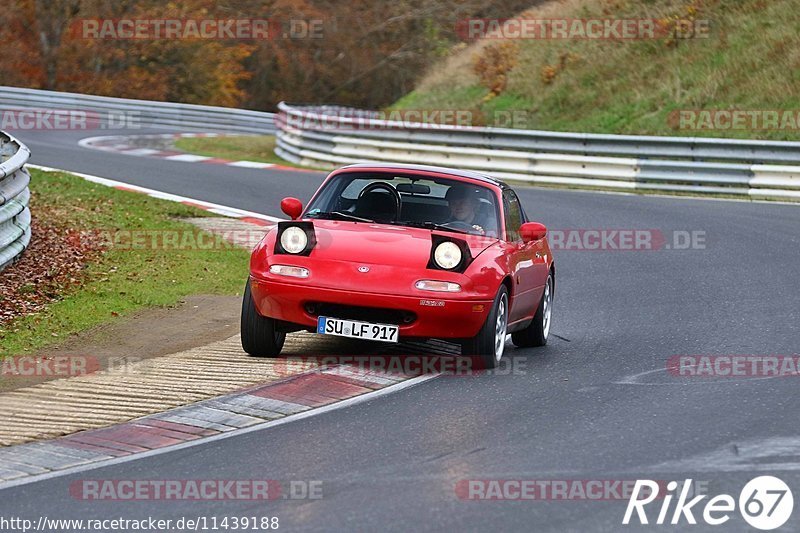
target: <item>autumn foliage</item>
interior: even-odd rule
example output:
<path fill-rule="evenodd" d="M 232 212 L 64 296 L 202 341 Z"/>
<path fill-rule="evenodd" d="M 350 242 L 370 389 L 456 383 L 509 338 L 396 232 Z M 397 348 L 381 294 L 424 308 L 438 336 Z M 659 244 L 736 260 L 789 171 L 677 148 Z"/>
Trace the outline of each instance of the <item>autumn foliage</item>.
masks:
<path fill-rule="evenodd" d="M 149 0 L 11 0 L 0 12 L 0 42 L 4 43 L 0 60 L 0 84 L 124 97 L 270 109 L 279 101 L 339 103 L 372 108 L 386 105 L 411 90 L 424 69 L 449 51 L 457 41 L 456 22 L 468 17 L 508 17 L 536 0 L 493 1 L 459 0 L 241 0 L 187 0 L 176 2 Z M 318 24 L 316 35 L 278 35 L 269 39 L 86 39 L 73 30 L 85 19 L 119 20 L 258 19 L 276 21 L 286 30 L 293 22 Z"/>
<path fill-rule="evenodd" d="M 492 43 L 483 48 L 482 52 L 473 58 L 473 69 L 479 78 L 482 85 L 489 89 L 487 99 L 493 98 L 505 90 L 507 83 L 507 74 L 517 65 L 518 47 L 516 42 L 506 42 L 496 44 Z"/>

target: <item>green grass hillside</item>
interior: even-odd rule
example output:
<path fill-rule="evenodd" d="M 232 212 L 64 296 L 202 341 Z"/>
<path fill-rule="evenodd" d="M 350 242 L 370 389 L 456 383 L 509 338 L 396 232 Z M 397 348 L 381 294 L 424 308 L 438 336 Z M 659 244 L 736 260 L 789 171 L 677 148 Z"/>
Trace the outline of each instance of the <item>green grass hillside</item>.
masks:
<path fill-rule="evenodd" d="M 795 118 L 800 107 L 800 0 L 557 0 L 529 10 L 520 17 L 543 19 L 587 19 L 592 18 L 657 19 L 669 31 L 677 20 L 710 21 L 708 38 L 685 39 L 595 40 L 556 39 L 536 40 L 484 40 L 455 48 L 448 58 L 433 67 L 414 91 L 393 105 L 392 109 L 448 109 L 471 110 L 491 126 L 497 111 L 525 110 L 517 127 L 549 130 L 609 133 L 758 138 L 800 140 L 800 124 L 785 123 L 779 128 L 702 129 L 679 128 L 675 117 L 678 110 L 793 110 Z"/>

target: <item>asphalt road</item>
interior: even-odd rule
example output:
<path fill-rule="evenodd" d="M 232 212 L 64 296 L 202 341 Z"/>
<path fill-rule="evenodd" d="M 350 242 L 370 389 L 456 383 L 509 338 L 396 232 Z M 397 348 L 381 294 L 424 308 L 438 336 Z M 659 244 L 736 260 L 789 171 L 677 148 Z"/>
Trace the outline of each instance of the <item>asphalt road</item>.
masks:
<path fill-rule="evenodd" d="M 282 198 L 291 194 L 307 199 L 316 189 L 325 174 L 290 171 L 270 171 L 206 164 L 169 161 L 154 158 L 138 157 L 77 146 L 79 139 L 97 135 L 104 135 L 102 131 L 37 131 L 33 132 L 10 132 L 25 143 L 32 151 L 31 163 L 109 178 L 161 191 L 276 216 L 282 216 L 279 205 Z M 120 130 L 108 131 L 109 135 L 165 133 L 169 130 L 138 129 L 127 132 Z"/>
<path fill-rule="evenodd" d="M 364 403 L 295 422 L 188 449 L 0 491 L 0 516 L 79 518 L 218 516 L 279 516 L 282 530 L 301 530 L 634 531 L 641 527 L 621 527 L 626 501 L 465 501 L 456 496 L 456 483 L 469 479 L 566 480 L 694 479 L 707 483 L 712 493 L 737 495 L 746 481 L 760 474 L 778 475 L 800 496 L 800 418 L 797 378 L 697 378 L 672 376 L 664 370 L 670 356 L 688 354 L 798 354 L 800 343 L 800 209 L 791 206 L 674 198 L 660 198 L 524 188 L 517 189 L 530 217 L 556 229 L 656 229 L 671 240 L 674 231 L 703 232 L 705 245 L 696 249 L 647 251 L 557 251 L 557 288 L 552 343 L 543 349 L 509 349 L 515 373 L 476 377 L 443 377 Z M 38 133 L 18 135 L 34 150 L 34 162 L 88 173 L 276 216 L 281 196 L 291 194 L 306 200 L 323 175 L 264 171 L 169 162 L 85 150 L 75 147 L 76 134 Z M 67 488 L 78 479 L 255 479 L 322 481 L 324 498 L 310 501 L 240 502 L 95 502 L 72 499 Z M 748 526 L 736 512 L 728 523 L 716 529 L 700 525 L 692 530 L 748 531 Z M 800 510 L 796 509 L 784 531 L 800 531 Z M 682 531 L 683 524 L 650 529 Z"/>

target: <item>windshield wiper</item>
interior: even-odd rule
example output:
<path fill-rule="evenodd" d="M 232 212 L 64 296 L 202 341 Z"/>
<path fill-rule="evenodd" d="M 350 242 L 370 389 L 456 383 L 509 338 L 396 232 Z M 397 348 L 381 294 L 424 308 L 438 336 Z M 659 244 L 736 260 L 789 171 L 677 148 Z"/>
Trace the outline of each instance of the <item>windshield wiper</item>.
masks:
<path fill-rule="evenodd" d="M 393 224 L 403 225 L 412 227 L 416 227 L 434 230 L 446 231 L 464 234 L 471 234 L 471 232 L 459 229 L 453 228 L 449 226 L 428 221 L 421 222 L 411 221 L 398 221 Z"/>
<path fill-rule="evenodd" d="M 357 216 L 346 212 L 338 211 L 331 212 L 320 212 L 312 214 L 306 215 L 311 218 L 316 218 L 332 220 L 344 220 L 362 222 L 367 222 L 369 223 L 374 222 L 373 220 Z"/>
<path fill-rule="evenodd" d="M 472 234 L 472 232 L 451 227 L 447 225 L 439 224 L 429 221 L 420 222 L 416 221 L 380 221 L 379 223 L 402 226 L 415 227 L 433 230 L 445 231 L 463 234 Z M 354 215 L 350 213 L 341 211 L 335 211 L 331 212 L 319 212 L 305 215 L 310 218 L 317 218 L 331 220 L 344 220 L 369 223 L 375 223 L 376 221 Z"/>

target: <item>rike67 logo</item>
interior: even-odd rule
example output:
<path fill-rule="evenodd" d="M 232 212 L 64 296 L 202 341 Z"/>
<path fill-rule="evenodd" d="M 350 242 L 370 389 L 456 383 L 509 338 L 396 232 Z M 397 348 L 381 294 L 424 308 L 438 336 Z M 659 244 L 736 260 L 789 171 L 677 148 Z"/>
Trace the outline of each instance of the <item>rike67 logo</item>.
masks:
<path fill-rule="evenodd" d="M 752 527 L 761 530 L 773 530 L 785 525 L 792 515 L 794 503 L 792 491 L 781 479 L 771 476 L 760 476 L 749 481 L 741 491 L 737 501 L 733 496 L 726 494 L 717 495 L 704 502 L 708 495 L 696 495 L 690 499 L 690 491 L 693 485 L 692 480 L 688 479 L 681 485 L 675 481 L 668 482 L 665 495 L 659 492 L 659 483 L 651 480 L 637 480 L 630 498 L 622 523 L 626 525 L 638 523 L 644 525 L 650 524 L 695 525 L 699 516 L 706 524 L 714 526 L 726 524 L 737 509 L 745 521 Z M 656 501 L 660 502 L 660 510 L 658 504 L 647 510 L 645 508 Z M 653 512 L 658 509 L 657 517 L 653 523 Z M 672 504 L 677 495 L 677 500 L 673 509 Z"/>

